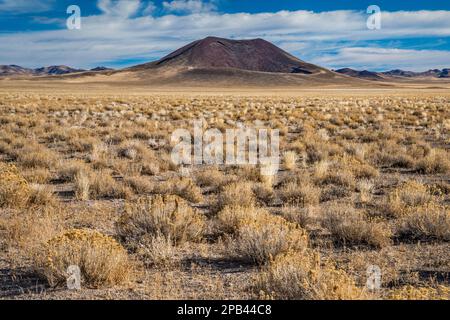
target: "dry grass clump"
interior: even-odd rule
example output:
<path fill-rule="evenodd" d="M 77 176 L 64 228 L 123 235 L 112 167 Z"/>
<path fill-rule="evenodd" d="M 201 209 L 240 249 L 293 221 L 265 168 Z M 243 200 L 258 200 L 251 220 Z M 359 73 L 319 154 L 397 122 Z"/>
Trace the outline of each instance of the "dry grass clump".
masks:
<path fill-rule="evenodd" d="M 400 146 L 394 141 L 384 141 L 384 142 L 376 144 L 369 153 L 368 157 L 371 163 L 378 165 L 376 166 L 399 168 L 413 168 L 415 164 L 414 158 L 410 156 L 407 152 L 406 148 Z"/>
<path fill-rule="evenodd" d="M 209 168 L 196 172 L 195 177 L 195 179 L 198 185 L 202 187 L 210 187 L 215 189 L 213 190 L 216 190 L 221 187 L 226 183 L 226 179 L 223 173 L 216 168 L 214 166 L 213 168 Z"/>
<path fill-rule="evenodd" d="M 395 300 L 448 300 L 450 296 L 450 288 L 446 286 L 440 285 L 433 287 L 415 287 L 408 285 L 403 287 L 396 289 L 391 290 L 388 295 L 386 299 Z"/>
<path fill-rule="evenodd" d="M 319 139 L 315 141 L 310 141 L 306 142 L 306 158 L 307 162 L 311 164 L 323 161 L 328 159 L 329 156 L 337 152 L 335 151 L 334 146 L 330 145 L 326 142 Z"/>
<path fill-rule="evenodd" d="M 419 172 L 427 174 L 446 174 L 450 173 L 450 153 L 445 150 L 436 149 L 432 149 L 429 155 L 428 155 L 422 159 L 417 163 L 416 168 Z"/>
<path fill-rule="evenodd" d="M 326 176 L 330 167 L 330 162 L 325 160 L 326 161 L 321 161 L 316 163 L 314 166 L 313 176 L 314 180 L 319 182 L 324 180 Z"/>
<path fill-rule="evenodd" d="M 141 239 L 140 245 L 137 249 L 136 253 L 140 256 L 147 266 L 162 268 L 169 268 L 174 266 L 178 262 L 174 259 L 175 253 L 175 248 L 170 238 L 163 236 L 158 234 L 157 236 L 149 235 Z"/>
<path fill-rule="evenodd" d="M 174 187 L 174 193 L 179 196 L 190 202 L 194 203 L 198 203 L 202 201 L 203 201 L 203 197 L 202 190 L 189 178 L 183 178 L 175 182 Z"/>
<path fill-rule="evenodd" d="M 233 240 L 228 243 L 231 252 L 238 257 L 250 261 L 259 265 L 263 265 L 278 255 L 290 251 L 301 251 L 306 249 L 308 244 L 308 237 L 305 231 L 295 224 L 288 222 L 280 216 L 275 216 L 267 212 L 261 211 L 253 218 L 246 218 L 237 223 L 238 224 L 237 231 Z"/>
<path fill-rule="evenodd" d="M 118 150 L 118 155 L 121 157 L 126 158 L 130 160 L 135 160 L 139 155 L 140 157 L 140 150 L 136 145 L 129 143 L 127 145 L 123 147 Z"/>
<path fill-rule="evenodd" d="M 335 169 L 328 171 L 326 175 L 321 179 L 316 180 L 316 183 L 323 185 L 331 185 L 338 186 L 347 190 L 351 190 L 355 189 L 356 184 L 355 177 L 351 170 L 347 169 Z"/>
<path fill-rule="evenodd" d="M 110 163 L 113 156 L 110 149 L 106 144 L 102 143 L 97 143 L 95 144 L 94 144 L 92 149 L 90 153 L 87 155 L 86 160 L 91 164 L 94 169 L 103 169 L 108 167 Z"/>
<path fill-rule="evenodd" d="M 297 158 L 297 154 L 293 151 L 288 151 L 284 153 L 283 157 L 284 163 L 284 167 L 285 169 L 290 171 L 295 169 L 296 165 Z"/>
<path fill-rule="evenodd" d="M 350 156 L 346 154 L 342 158 L 338 164 L 336 169 L 339 171 L 346 170 L 350 171 L 356 179 L 372 179 L 378 177 L 379 173 L 378 169 L 364 162 L 364 155 L 360 155 Z"/>
<path fill-rule="evenodd" d="M 352 170 L 354 174 L 356 179 L 371 179 L 379 177 L 379 173 L 378 169 L 377 169 L 372 166 L 368 164 L 360 164 L 352 168 Z"/>
<path fill-rule="evenodd" d="M 232 167 L 232 169 L 237 176 L 242 180 L 246 181 L 257 182 L 260 180 L 261 172 L 257 165 L 249 164 L 246 164 L 242 165 L 237 165 Z"/>
<path fill-rule="evenodd" d="M 52 178 L 52 174 L 49 169 L 43 168 L 38 168 L 36 169 L 31 169 L 23 171 L 22 170 L 22 174 L 26 181 L 30 182 L 28 183 L 44 184 L 48 183 L 51 179 Z"/>
<path fill-rule="evenodd" d="M 53 206 L 57 201 L 56 197 L 54 195 L 52 190 L 49 186 L 43 185 L 34 184 L 32 185 L 31 185 L 29 197 L 28 202 L 30 205 L 47 206 Z"/>
<path fill-rule="evenodd" d="M 230 234 L 236 234 L 242 224 L 246 221 L 250 219 L 257 219 L 258 216 L 267 214 L 267 210 L 253 206 L 248 207 L 235 205 L 236 206 L 227 206 L 219 212 L 216 218 L 216 222 L 217 228 L 220 232 Z"/>
<path fill-rule="evenodd" d="M 359 192 L 358 197 L 358 201 L 362 203 L 369 203 L 372 199 L 372 194 L 374 189 L 374 185 L 373 181 L 365 179 L 364 179 L 357 182 L 357 191 Z"/>
<path fill-rule="evenodd" d="M 271 183 L 267 182 L 265 183 L 261 182 L 259 183 L 255 183 L 253 187 L 253 191 L 258 201 L 264 205 L 267 205 L 276 198 L 275 192 L 273 188 Z M 269 177 L 271 176 L 266 176 Z"/>
<path fill-rule="evenodd" d="M 223 187 L 219 195 L 218 200 L 218 210 L 222 209 L 226 206 L 237 206 L 250 207 L 254 205 L 255 201 L 254 194 L 252 188 L 252 184 L 248 182 L 234 182 Z"/>
<path fill-rule="evenodd" d="M 89 175 L 84 171 L 79 171 L 75 174 L 74 179 L 74 188 L 75 198 L 82 201 L 89 200 L 90 188 L 90 184 L 91 186 Z"/>
<path fill-rule="evenodd" d="M 309 206 L 305 207 L 291 206 L 285 206 L 280 210 L 280 215 L 288 221 L 294 223 L 298 224 L 301 228 L 307 228 L 318 216 L 320 212 L 320 206 Z"/>
<path fill-rule="evenodd" d="M 302 207 L 319 204 L 321 193 L 321 189 L 317 187 L 306 181 L 301 183 L 293 182 L 289 182 L 283 185 L 279 190 L 279 196 L 283 203 L 290 205 L 294 205 Z"/>
<path fill-rule="evenodd" d="M 20 174 L 18 170 L 14 165 L 10 165 L 0 162 L 0 207 L 17 208 L 23 207 L 28 202 L 31 190 L 27 182 Z"/>
<path fill-rule="evenodd" d="M 396 218 L 404 215 L 412 208 L 418 207 L 429 203 L 433 202 L 433 198 L 426 186 L 414 180 L 410 180 L 403 184 L 398 187 L 389 194 L 384 205 L 385 215 Z"/>
<path fill-rule="evenodd" d="M 156 236 L 160 235 L 170 239 L 174 244 L 178 244 L 188 241 L 197 241 L 201 239 L 205 229 L 205 220 L 204 216 L 194 210 L 180 197 L 173 195 L 157 195 L 142 197 L 126 203 L 126 211 L 117 223 L 118 234 L 131 248 L 136 249 L 144 237 L 151 235 Z"/>
<path fill-rule="evenodd" d="M 147 175 L 151 176 L 158 175 L 160 172 L 160 166 L 157 164 L 159 163 L 144 161 L 146 162 L 142 163 L 141 172 L 143 175 Z"/>
<path fill-rule="evenodd" d="M 155 188 L 154 183 L 149 180 L 148 178 L 141 176 L 134 176 L 130 177 L 125 177 L 124 180 L 125 185 L 129 186 L 133 191 L 135 194 L 142 195 L 152 193 Z"/>
<path fill-rule="evenodd" d="M 94 287 L 111 286 L 123 283 L 129 278 L 131 266 L 126 250 L 120 244 L 110 237 L 93 230 L 83 229 L 84 230 L 71 229 L 51 239 L 43 245 L 40 252 L 37 252 L 35 256 L 35 269 L 46 278 L 50 285 L 55 286 L 65 283 L 69 276 L 68 271 L 69 266 L 75 265 L 79 267 L 81 272 L 82 283 L 89 287 Z"/>
<path fill-rule="evenodd" d="M 110 174 L 107 170 L 101 170 L 92 172 L 89 178 L 89 197 L 92 199 L 100 199 L 104 198 L 119 199 L 126 199 L 131 197 L 131 190 L 125 186 L 117 182 Z"/>
<path fill-rule="evenodd" d="M 450 241 L 450 209 L 446 206 L 433 203 L 429 203 L 411 210 L 406 214 L 402 218 L 399 222 L 397 233 L 400 238 L 405 238 L 415 240 L 433 240 Z"/>
<path fill-rule="evenodd" d="M 376 248 L 381 248 L 390 244 L 391 233 L 389 228 L 386 224 L 379 222 L 373 222 L 368 220 L 363 212 L 357 210 L 350 205 L 340 204 L 334 204 L 336 205 L 331 205 L 326 208 L 322 220 L 322 225 L 330 231 L 333 238 L 336 242 L 345 245 L 365 245 Z"/>
<path fill-rule="evenodd" d="M 151 153 L 142 142 L 135 140 L 131 140 L 133 141 L 128 141 L 124 143 L 119 147 L 118 154 L 121 157 L 131 160 L 141 160 L 144 158 L 148 159 L 151 158 Z"/>
<path fill-rule="evenodd" d="M 22 167 L 27 168 L 45 168 L 50 169 L 55 166 L 56 162 L 58 159 L 57 155 L 53 152 L 44 147 L 38 145 L 36 146 L 25 147 L 17 151 L 17 161 Z"/>
<path fill-rule="evenodd" d="M 277 256 L 258 276 L 255 287 L 255 289 L 262 297 L 267 299 L 290 300 L 344 300 L 367 299 L 369 295 L 362 289 L 357 287 L 354 281 L 345 271 L 337 269 L 331 262 L 327 261 L 321 262 L 319 254 L 310 250 L 303 253 L 289 253 Z"/>
<path fill-rule="evenodd" d="M 9 214 L 0 215 L 0 242 L 4 241 L 7 247 L 12 247 L 19 248 L 21 252 L 28 256 L 37 250 L 35 248 L 61 231 L 63 217 L 64 213 L 61 208 L 49 206 L 34 207 L 12 212 Z"/>
<path fill-rule="evenodd" d="M 57 178 L 65 182 L 74 182 L 76 179 L 77 175 L 82 174 L 86 175 L 86 174 L 90 172 L 90 168 L 83 162 L 79 160 L 73 160 L 69 161 L 61 162 L 61 163 L 57 171 Z"/>

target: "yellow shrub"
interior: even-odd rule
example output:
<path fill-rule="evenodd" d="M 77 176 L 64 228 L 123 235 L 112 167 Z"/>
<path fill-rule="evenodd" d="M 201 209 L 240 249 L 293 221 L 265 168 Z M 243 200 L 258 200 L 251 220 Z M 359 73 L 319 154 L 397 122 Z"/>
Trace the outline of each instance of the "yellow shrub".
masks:
<path fill-rule="evenodd" d="M 345 271 L 337 269 L 331 262 L 327 261 L 321 262 L 319 254 L 309 250 L 302 253 L 289 253 L 281 255 L 275 258 L 257 277 L 255 289 L 263 298 L 285 300 L 351 300 L 368 298 L 366 292 L 356 286 L 354 281 Z"/>
<path fill-rule="evenodd" d="M 249 207 L 237 206 L 226 206 L 217 216 L 217 226 L 220 231 L 224 233 L 233 234 L 237 233 L 242 223 L 249 219 L 256 219 L 260 215 L 267 215 L 268 213 L 265 209 L 259 208 L 253 206 Z"/>
<path fill-rule="evenodd" d="M 392 290 L 388 295 L 387 299 L 394 300 L 448 300 L 450 297 L 450 287 L 440 285 L 435 288 L 431 287 L 421 287 L 417 288 L 409 285 L 401 288 Z"/>
<path fill-rule="evenodd" d="M 14 165 L 10 165 L 6 164 L 0 162 L 0 207 L 23 207 L 27 203 L 30 193 L 30 189 L 28 184 L 26 180 L 22 177 L 17 169 Z"/>
<path fill-rule="evenodd" d="M 110 237 L 93 230 L 83 229 L 71 229 L 51 239 L 43 246 L 42 251 L 37 254 L 35 258 L 36 266 L 37 270 L 48 280 L 49 284 L 53 286 L 63 284 L 66 280 L 68 276 L 67 271 L 68 267 L 74 265 L 79 267 L 81 271 L 82 283 L 90 287 L 110 286 L 122 283 L 128 279 L 130 272 L 130 264 L 126 250 L 116 241 Z"/>
<path fill-rule="evenodd" d="M 98 171 L 94 171 L 89 178 L 89 197 L 92 199 L 110 198 L 115 199 L 126 199 L 130 197 L 132 192 L 129 188 L 116 181 L 110 174 L 107 170 L 102 170 Z"/>

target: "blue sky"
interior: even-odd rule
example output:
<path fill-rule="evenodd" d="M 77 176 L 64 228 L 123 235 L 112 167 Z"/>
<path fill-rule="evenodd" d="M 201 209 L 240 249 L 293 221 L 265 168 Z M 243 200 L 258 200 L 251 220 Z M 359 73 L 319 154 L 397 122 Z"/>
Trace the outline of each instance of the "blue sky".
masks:
<path fill-rule="evenodd" d="M 28 67 L 62 64 L 78 67 L 87 68 L 103 65 L 118 68 L 157 59 L 188 42 L 211 35 L 233 38 L 265 38 L 304 60 L 331 68 L 350 67 L 358 69 L 383 70 L 397 68 L 420 71 L 432 68 L 450 68 L 450 1 L 424 0 L 397 1 L 375 0 L 368 1 L 332 0 L 153 0 L 0 0 L 0 64 L 16 64 Z M 81 30 L 68 30 L 66 26 L 66 8 L 73 3 L 81 8 Z M 365 24 L 369 15 L 366 11 L 367 7 L 375 4 L 381 8 L 381 30 L 369 30 Z"/>

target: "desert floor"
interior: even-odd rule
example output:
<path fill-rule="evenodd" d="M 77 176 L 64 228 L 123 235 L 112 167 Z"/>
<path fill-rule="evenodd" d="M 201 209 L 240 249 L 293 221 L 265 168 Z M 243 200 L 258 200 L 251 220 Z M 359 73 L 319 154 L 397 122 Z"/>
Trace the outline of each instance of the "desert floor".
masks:
<path fill-rule="evenodd" d="M 450 94 L 448 89 L 401 88 L 389 89 L 274 89 L 237 88 L 209 89 L 193 88 L 153 89 L 80 84 L 64 85 L 1 81 L 0 86 L 0 298 L 9 299 L 448 299 L 450 284 Z M 258 166 L 197 166 L 184 170 L 171 162 L 171 134 L 175 129 L 190 128 L 195 119 L 205 119 L 205 128 L 216 128 L 223 131 L 239 122 L 252 127 L 276 129 L 280 131 L 281 170 L 274 176 L 263 176 Z M 79 265 L 82 277 L 81 290 L 68 290 L 66 283 L 69 265 Z M 381 288 L 370 291 L 366 286 L 371 267 L 381 271 Z"/>

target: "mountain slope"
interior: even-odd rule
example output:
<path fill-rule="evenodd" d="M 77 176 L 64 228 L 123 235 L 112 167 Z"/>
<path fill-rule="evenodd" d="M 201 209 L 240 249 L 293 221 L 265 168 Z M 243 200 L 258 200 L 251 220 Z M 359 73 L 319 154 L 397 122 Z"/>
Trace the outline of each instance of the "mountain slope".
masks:
<path fill-rule="evenodd" d="M 32 75 L 34 71 L 33 69 L 25 68 L 15 65 L 0 65 L 0 76 L 14 76 L 19 75 L 24 76 L 28 76 Z"/>
<path fill-rule="evenodd" d="M 392 70 L 383 72 L 374 72 L 365 70 L 361 71 L 348 68 L 339 69 L 334 71 L 351 77 L 364 79 L 371 80 L 384 80 L 389 81 L 402 80 L 423 79 L 428 79 L 449 78 L 449 69 L 445 69 L 441 70 L 437 69 L 431 69 L 427 71 L 421 72 L 408 71 L 397 69 Z"/>
<path fill-rule="evenodd" d="M 450 68 L 445 68 L 447 69 L 443 69 L 439 76 L 441 78 L 450 78 Z"/>
<path fill-rule="evenodd" d="M 151 68 L 182 68 L 193 69 L 197 68 L 204 69 L 233 69 L 262 72 L 277 73 L 287 73 L 314 74 L 330 71 L 312 64 L 307 63 L 293 56 L 269 42 L 262 39 L 246 40 L 232 40 L 213 37 L 207 37 L 207 38 L 193 42 L 183 47 L 164 57 L 158 61 L 141 65 L 131 68 L 135 70 Z"/>
<path fill-rule="evenodd" d="M 75 69 L 67 66 L 61 65 L 59 66 L 53 66 L 38 68 L 34 70 L 34 74 L 37 75 L 59 75 L 72 73 L 77 72 L 82 72 L 86 70 L 80 69 Z"/>
<path fill-rule="evenodd" d="M 384 79 L 379 73 L 373 72 L 366 70 L 360 71 L 349 68 L 345 68 L 341 69 L 335 70 L 335 72 L 349 76 L 353 77 L 366 79 L 371 80 L 382 80 Z"/>
<path fill-rule="evenodd" d="M 16 65 L 0 65 L 0 77 L 4 77 L 31 76 L 53 76 L 85 72 L 86 70 L 82 69 L 78 69 L 63 65 L 43 67 L 34 69 L 21 67 Z M 91 71 L 109 71 L 114 70 L 104 67 L 99 67 L 89 70 Z"/>

